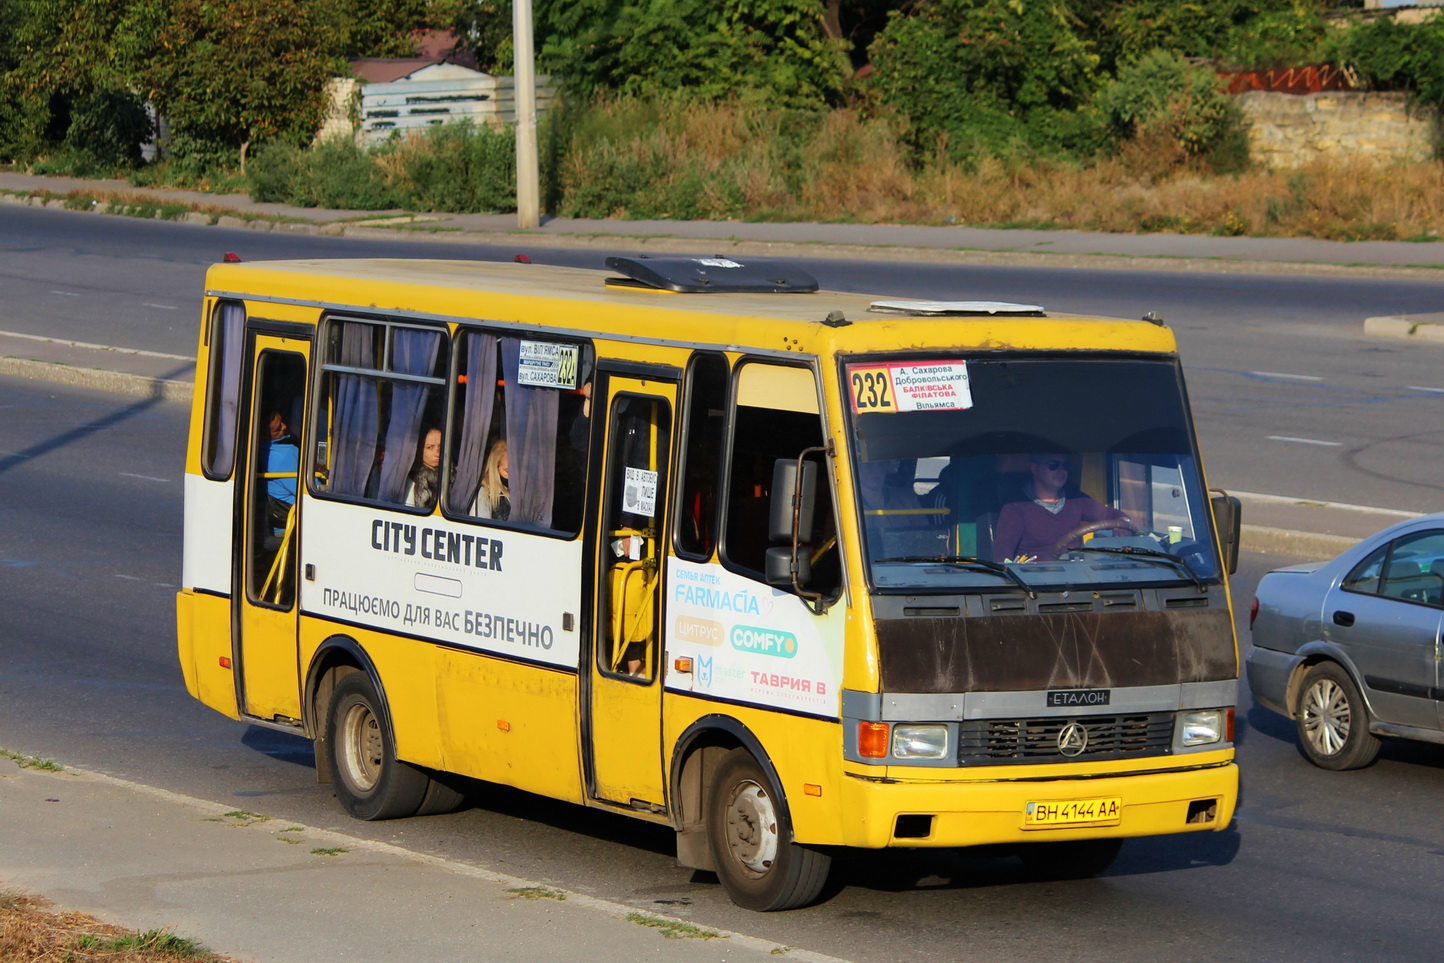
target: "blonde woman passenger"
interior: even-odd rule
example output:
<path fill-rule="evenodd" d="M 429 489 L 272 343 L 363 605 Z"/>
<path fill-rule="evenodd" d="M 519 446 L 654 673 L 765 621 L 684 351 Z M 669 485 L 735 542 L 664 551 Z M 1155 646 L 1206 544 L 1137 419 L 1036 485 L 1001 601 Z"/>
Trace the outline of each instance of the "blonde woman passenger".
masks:
<path fill-rule="evenodd" d="M 501 520 L 507 520 L 510 514 L 508 446 L 505 439 L 499 439 L 492 444 L 484 463 L 481 481 L 471 513 L 477 517 Z"/>

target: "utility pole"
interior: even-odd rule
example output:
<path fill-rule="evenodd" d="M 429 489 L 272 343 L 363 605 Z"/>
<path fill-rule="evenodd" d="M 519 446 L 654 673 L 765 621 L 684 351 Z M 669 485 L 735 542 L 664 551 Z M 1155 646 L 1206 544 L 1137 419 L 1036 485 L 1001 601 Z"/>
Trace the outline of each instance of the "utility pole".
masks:
<path fill-rule="evenodd" d="M 514 22 L 514 52 L 516 175 L 518 226 L 524 229 L 540 227 L 538 150 L 532 5 L 530 0 L 513 0 Z"/>

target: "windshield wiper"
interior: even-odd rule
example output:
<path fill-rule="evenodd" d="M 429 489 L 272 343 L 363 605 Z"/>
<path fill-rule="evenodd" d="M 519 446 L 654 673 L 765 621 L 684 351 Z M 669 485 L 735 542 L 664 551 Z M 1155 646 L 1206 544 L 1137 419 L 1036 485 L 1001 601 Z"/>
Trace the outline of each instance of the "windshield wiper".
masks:
<path fill-rule="evenodd" d="M 975 556 L 948 555 L 936 556 L 904 556 L 875 559 L 874 563 L 926 563 L 975 567 L 999 574 L 1012 581 L 1034 601 L 1037 597 L 1035 591 L 1014 571 L 1001 563 Z"/>
<path fill-rule="evenodd" d="M 1155 549 L 1131 546 L 1115 547 L 1098 547 L 1085 545 L 1067 550 L 1134 556 L 1169 561 L 1185 572 L 1201 593 L 1207 593 L 1205 585 L 1186 560 L 1181 556 Z"/>

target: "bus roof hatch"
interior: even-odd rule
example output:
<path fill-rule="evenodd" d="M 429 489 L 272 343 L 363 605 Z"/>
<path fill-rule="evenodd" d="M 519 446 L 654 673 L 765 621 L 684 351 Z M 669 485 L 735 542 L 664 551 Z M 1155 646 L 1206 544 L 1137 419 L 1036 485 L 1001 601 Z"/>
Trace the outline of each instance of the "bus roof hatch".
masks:
<path fill-rule="evenodd" d="M 921 300 L 879 300 L 871 303 L 869 310 L 873 312 L 939 316 L 1000 316 L 1045 317 L 1045 312 L 1042 306 L 993 301 L 943 301 Z"/>
<path fill-rule="evenodd" d="M 605 262 L 607 267 L 621 272 L 626 277 L 606 279 L 607 286 L 652 288 L 682 293 L 811 293 L 818 290 L 818 281 L 806 272 L 778 262 L 746 264 L 724 256 L 706 257 L 671 257 L 608 257 Z"/>

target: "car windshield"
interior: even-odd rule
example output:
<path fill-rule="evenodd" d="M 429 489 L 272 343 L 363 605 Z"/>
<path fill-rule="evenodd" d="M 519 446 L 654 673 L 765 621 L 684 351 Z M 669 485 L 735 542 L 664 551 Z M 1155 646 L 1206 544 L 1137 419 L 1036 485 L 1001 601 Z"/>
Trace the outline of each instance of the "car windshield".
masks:
<path fill-rule="evenodd" d="M 964 358 L 956 355 L 927 358 L 851 358 L 844 365 L 854 437 L 852 455 L 870 579 L 876 590 L 938 593 L 1003 591 L 1175 583 L 1203 584 L 1220 579 L 1208 505 L 1194 448 L 1180 371 L 1174 359 L 1036 358 Z"/>

